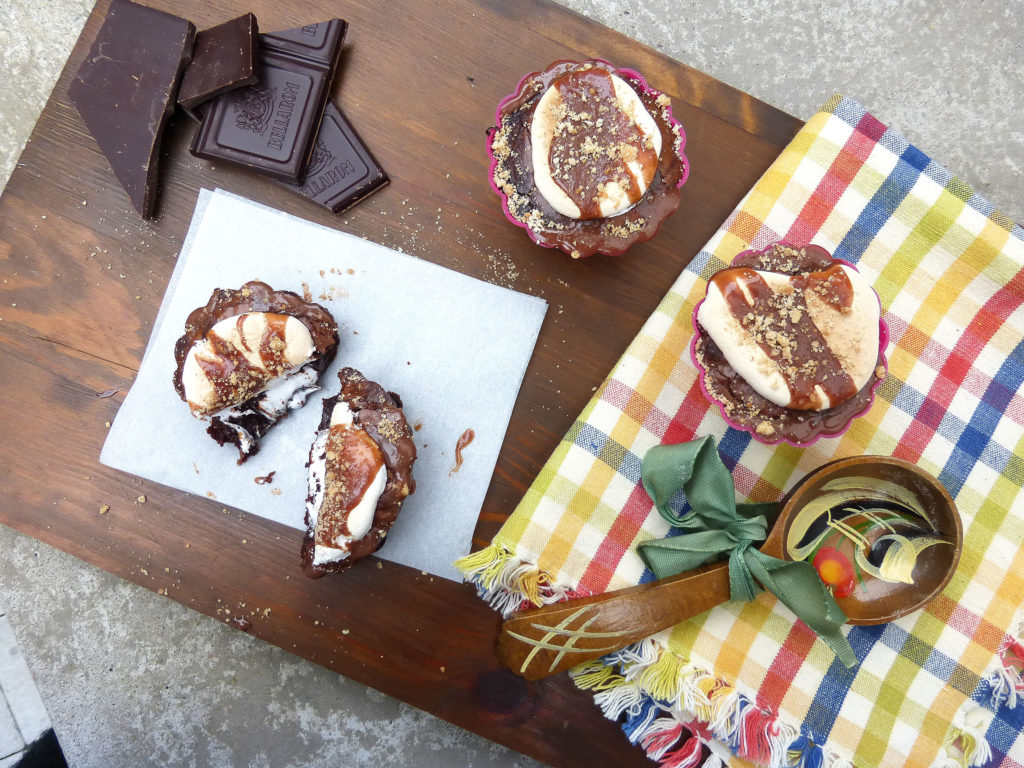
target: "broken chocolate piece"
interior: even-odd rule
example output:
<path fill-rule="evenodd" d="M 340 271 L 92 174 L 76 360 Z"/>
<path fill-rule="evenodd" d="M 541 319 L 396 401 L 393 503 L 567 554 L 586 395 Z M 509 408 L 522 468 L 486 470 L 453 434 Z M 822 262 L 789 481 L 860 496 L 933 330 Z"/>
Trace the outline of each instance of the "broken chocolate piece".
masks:
<path fill-rule="evenodd" d="M 331 102 L 326 106 L 312 157 L 304 180 L 301 186 L 283 183 L 290 189 L 338 214 L 346 210 L 389 183 L 389 178 L 359 137 L 339 108 Z"/>
<path fill-rule="evenodd" d="M 313 578 L 344 570 L 381 547 L 406 498 L 416 490 L 411 471 L 417 455 L 411 429 L 403 413 L 401 399 L 352 368 L 343 368 L 339 373 L 341 388 L 339 395 L 323 399 L 323 416 L 309 456 L 309 480 L 306 514 L 307 531 L 301 549 L 305 574 Z"/>
<path fill-rule="evenodd" d="M 289 291 L 276 291 L 263 282 L 250 281 L 237 290 L 216 289 L 207 305 L 194 310 L 186 320 L 185 332 L 175 344 L 176 369 L 173 382 L 176 391 L 197 418 L 211 421 L 207 431 L 220 445 L 233 444 L 239 449 L 239 464 L 258 452 L 260 438 L 292 409 L 301 408 L 309 394 L 319 389 L 318 380 L 335 356 L 339 339 L 336 322 L 327 310 Z"/>
<path fill-rule="evenodd" d="M 260 52 L 259 83 L 223 94 L 210 102 L 191 146 L 192 153 L 199 157 L 236 163 L 295 184 L 302 180 L 314 148 L 314 142 L 337 68 L 347 23 L 339 18 L 305 27 L 260 36 Z"/>
<path fill-rule="evenodd" d="M 136 209 L 145 219 L 153 216 L 157 193 L 160 145 L 164 129 L 173 112 L 182 74 L 192 55 L 196 27 L 187 20 L 126 0 L 112 0 L 107 16 L 87 56 L 69 87 L 69 95 Z"/>
<path fill-rule="evenodd" d="M 192 60 L 184 74 L 178 94 L 178 103 L 193 117 L 200 119 L 194 112 L 195 107 L 218 95 L 242 86 L 253 85 L 259 82 L 258 65 L 259 41 L 257 19 L 251 12 L 237 18 L 208 29 L 200 31 L 196 37 Z"/>

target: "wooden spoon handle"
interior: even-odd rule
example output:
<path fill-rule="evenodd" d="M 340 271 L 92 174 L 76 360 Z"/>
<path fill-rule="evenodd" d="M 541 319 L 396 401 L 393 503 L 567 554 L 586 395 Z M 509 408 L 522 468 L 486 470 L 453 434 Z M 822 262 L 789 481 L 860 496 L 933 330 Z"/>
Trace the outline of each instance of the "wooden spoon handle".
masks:
<path fill-rule="evenodd" d="M 728 600 L 730 595 L 728 568 L 726 563 L 717 563 L 666 579 L 612 592 L 516 613 L 504 622 L 498 638 L 497 653 L 499 660 L 521 676 L 533 680 L 552 675 L 631 644 L 686 619 L 696 616 Z"/>

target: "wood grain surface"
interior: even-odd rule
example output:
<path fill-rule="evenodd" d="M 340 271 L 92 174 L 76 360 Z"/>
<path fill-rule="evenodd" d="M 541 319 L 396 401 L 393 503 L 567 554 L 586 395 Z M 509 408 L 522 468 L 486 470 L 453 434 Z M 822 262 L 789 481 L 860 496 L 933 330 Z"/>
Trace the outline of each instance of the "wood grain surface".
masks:
<path fill-rule="evenodd" d="M 584 18 L 541 0 L 462 2 L 455 0 L 397 0 L 386 5 L 354 0 L 341 7 L 351 26 L 333 96 L 392 177 L 392 185 L 339 218 L 256 175 L 192 158 L 186 149 L 195 125 L 180 113 L 167 134 L 157 221 L 138 218 L 67 96 L 67 86 L 99 28 L 108 3 L 101 0 L 87 24 L 0 202 L 0 384 L 4 392 L 0 449 L 0 521 L 205 614 L 243 626 L 260 638 L 531 756 L 555 765 L 644 765 L 647 761 L 564 675 L 531 684 L 500 668 L 493 651 L 500 619 L 467 587 L 371 558 L 343 576 L 309 582 L 298 568 L 300 532 L 102 467 L 97 460 L 106 430 L 135 374 L 201 187 L 219 187 L 489 281 L 543 297 L 551 307 L 526 376 L 475 535 L 475 547 L 490 540 L 583 406 L 673 281 L 800 126 L 797 120 Z M 485 133 L 497 103 L 523 75 L 558 59 L 590 56 L 637 69 L 673 99 L 675 114 L 685 127 L 692 171 L 679 209 L 654 240 L 617 259 L 597 257 L 580 263 L 535 245 L 506 221 L 486 179 Z M 150 4 L 192 19 L 200 30 L 252 9 L 264 30 L 289 28 L 335 15 L 338 5 L 321 0 L 298 4 L 150 0 Z M 175 435 L 167 434 L 167 451 L 175 450 Z"/>

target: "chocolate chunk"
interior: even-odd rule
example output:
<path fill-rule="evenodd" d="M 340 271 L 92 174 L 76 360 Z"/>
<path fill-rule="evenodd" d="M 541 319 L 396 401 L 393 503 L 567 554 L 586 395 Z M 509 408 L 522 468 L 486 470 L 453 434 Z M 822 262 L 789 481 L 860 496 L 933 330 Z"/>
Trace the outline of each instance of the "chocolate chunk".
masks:
<path fill-rule="evenodd" d="M 70 97 L 138 212 L 145 218 L 152 218 L 155 207 L 159 165 L 159 152 L 163 131 L 173 112 L 183 71 L 191 58 L 196 30 L 190 21 L 126 0 L 112 0 L 108 13 L 87 57 L 83 62 L 69 88 Z"/>
<path fill-rule="evenodd" d="M 389 178 L 369 151 L 338 107 L 332 102 L 328 102 L 316 141 L 312 157 L 304 180 L 300 186 L 284 183 L 284 185 L 338 215 L 389 183 Z"/>
<path fill-rule="evenodd" d="M 194 112 L 195 107 L 224 92 L 259 82 L 258 65 L 259 41 L 257 19 L 251 12 L 219 25 L 199 32 L 196 38 L 192 60 L 184 74 L 178 94 L 178 103 L 193 117 L 200 119 Z"/>
<path fill-rule="evenodd" d="M 233 162 L 297 184 L 302 180 L 314 147 L 314 141 L 333 82 L 347 25 L 342 19 L 333 20 L 304 27 L 260 36 L 260 80 L 258 84 L 233 90 L 211 101 L 191 146 L 192 154 L 203 158 Z"/>

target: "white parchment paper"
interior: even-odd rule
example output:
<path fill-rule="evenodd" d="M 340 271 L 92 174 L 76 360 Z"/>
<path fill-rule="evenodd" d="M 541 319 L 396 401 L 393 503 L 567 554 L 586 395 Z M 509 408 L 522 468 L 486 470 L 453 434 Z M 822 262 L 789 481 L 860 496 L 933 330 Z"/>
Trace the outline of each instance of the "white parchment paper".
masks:
<path fill-rule="evenodd" d="M 303 528 L 307 457 L 321 414 L 321 398 L 338 393 L 337 369 L 348 364 L 402 397 L 409 424 L 422 426 L 414 435 L 419 455 L 413 471 L 417 486 L 378 554 L 383 558 L 455 580 L 461 578 L 450 563 L 470 550 L 471 536 L 547 306 L 543 300 L 495 286 L 338 231 L 322 227 L 225 192 L 202 190 L 182 252 L 171 278 L 138 375 L 110 429 L 100 459 L 106 465 L 297 528 Z M 331 311 L 340 328 L 338 357 L 321 379 L 322 390 L 264 435 L 259 453 L 239 467 L 234 446 L 220 447 L 205 433 L 206 423 L 193 418 L 173 388 L 174 345 L 191 310 L 206 304 L 215 288 L 237 288 L 253 278 L 302 295 L 305 287 L 315 300 Z M 456 442 L 467 428 L 476 432 L 459 472 L 452 472 Z M 272 484 L 258 485 L 254 479 L 275 472 Z M 301 536 L 295 535 L 297 557 Z"/>

